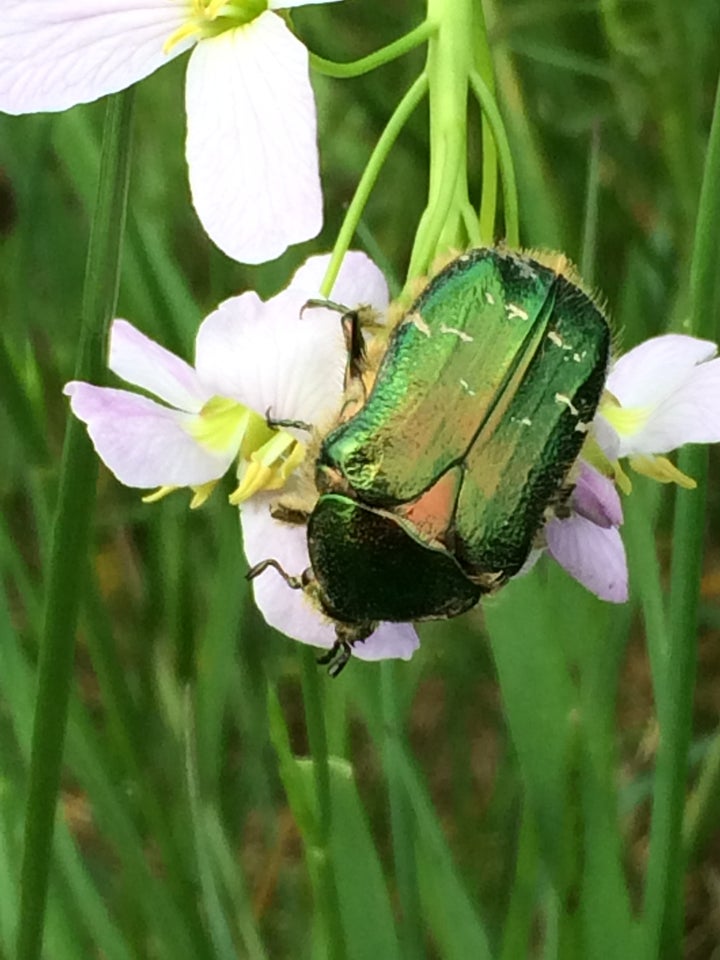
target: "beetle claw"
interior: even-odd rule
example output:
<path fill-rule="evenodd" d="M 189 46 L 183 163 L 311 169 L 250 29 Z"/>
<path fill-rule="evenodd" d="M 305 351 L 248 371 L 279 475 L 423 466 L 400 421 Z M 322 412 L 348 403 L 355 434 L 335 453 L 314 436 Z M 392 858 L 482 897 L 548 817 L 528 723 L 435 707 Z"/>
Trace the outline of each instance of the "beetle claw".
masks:
<path fill-rule="evenodd" d="M 350 642 L 346 640 L 336 640 L 328 652 L 317 659 L 317 664 L 323 666 L 328 666 L 328 675 L 332 678 L 337 677 L 343 670 L 352 655 L 352 646 Z"/>

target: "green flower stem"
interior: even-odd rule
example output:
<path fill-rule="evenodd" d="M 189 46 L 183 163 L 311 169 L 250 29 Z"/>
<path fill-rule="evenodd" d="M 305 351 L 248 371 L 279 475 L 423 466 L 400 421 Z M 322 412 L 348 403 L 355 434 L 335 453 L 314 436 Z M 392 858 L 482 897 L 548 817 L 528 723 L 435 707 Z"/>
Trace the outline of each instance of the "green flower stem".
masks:
<path fill-rule="evenodd" d="M 671 575 L 670 632 L 667 667 L 662 678 L 662 697 L 658 705 L 661 724 L 651 828 L 645 915 L 647 957 L 675 957 L 681 954 L 684 863 L 681 841 L 682 820 L 687 771 L 687 754 L 691 736 L 692 708 L 696 667 L 697 615 L 706 507 L 707 452 L 704 447 L 689 447 L 680 452 L 679 468 L 696 479 L 698 486 L 695 491 L 679 490 L 676 499 Z M 715 334 L 720 308 L 720 293 L 716 281 L 717 250 L 720 246 L 720 82 L 717 90 L 698 210 L 691 271 L 689 332 L 701 336 Z"/>
<path fill-rule="evenodd" d="M 313 844 L 317 857 L 317 866 L 320 888 L 320 895 L 316 904 L 325 931 L 328 960 L 344 960 L 347 953 L 344 941 L 344 933 L 340 915 L 339 898 L 330 843 L 332 816 L 328 748 L 319 673 L 313 650 L 305 646 L 301 652 L 301 668 L 302 688 L 309 748 L 312 759 L 317 803 L 317 815 L 316 830 Z"/>
<path fill-rule="evenodd" d="M 403 725 L 398 702 L 397 670 L 395 661 L 386 661 L 380 665 L 381 679 L 381 694 L 384 742 L 384 762 L 388 788 L 392 841 L 396 880 L 402 915 L 401 940 L 405 960 L 420 960 L 425 954 L 423 935 L 422 910 L 417 881 L 417 870 L 415 852 L 415 818 L 400 768 L 402 753 Z"/>
<path fill-rule="evenodd" d="M 491 128 L 498 153 L 503 187 L 504 211 L 506 238 L 508 245 L 512 247 L 519 247 L 519 230 L 517 186 L 511 149 L 499 110 L 491 91 L 479 73 L 474 71 L 470 77 L 472 89 Z"/>
<path fill-rule="evenodd" d="M 476 0 L 427 0 L 428 19 L 440 26 L 429 41 L 426 69 L 429 85 L 430 129 L 430 179 L 427 206 L 418 228 L 408 270 L 408 283 L 424 273 L 430 268 L 434 257 L 455 246 L 464 246 L 463 208 L 467 202 L 467 97 L 468 77 L 474 66 L 471 25 L 474 21 L 473 12 Z"/>
<path fill-rule="evenodd" d="M 322 58 L 311 52 L 310 57 L 310 66 L 317 72 L 333 78 L 343 79 L 356 77 L 367 73 L 400 57 L 421 45 L 436 31 L 437 26 L 429 20 L 427 20 L 397 40 L 367 56 L 349 63 L 339 63 Z"/>
<path fill-rule="evenodd" d="M 479 216 L 480 242 L 485 245 L 492 245 L 495 238 L 495 227 L 497 200 L 498 157 L 493 133 L 487 116 L 483 111 L 482 116 L 482 192 Z M 475 66 L 477 71 L 485 82 L 493 97 L 495 96 L 495 85 L 492 58 L 488 40 L 487 30 L 483 5 L 479 4 L 475 9 L 476 22 L 473 30 L 476 40 Z"/>
<path fill-rule="evenodd" d="M 406 93 L 395 110 L 373 151 L 350 204 L 339 232 L 327 270 L 321 286 L 321 296 L 329 297 L 338 274 L 344 257 L 348 249 L 370 194 L 391 148 L 405 124 L 426 93 L 428 84 L 426 76 L 423 72 L 415 81 Z"/>
<path fill-rule="evenodd" d="M 55 813 L 72 676 L 75 633 L 79 603 L 86 574 L 98 463 L 82 423 L 69 416 L 64 446 L 46 592 L 45 616 L 40 646 L 37 693 L 33 728 L 22 867 L 16 960 L 37 960 L 41 952 Z M 132 108 L 132 91 L 117 95 L 108 101 L 97 199 L 88 252 L 76 377 L 98 383 L 103 380 L 107 329 L 116 304 L 129 175 Z"/>

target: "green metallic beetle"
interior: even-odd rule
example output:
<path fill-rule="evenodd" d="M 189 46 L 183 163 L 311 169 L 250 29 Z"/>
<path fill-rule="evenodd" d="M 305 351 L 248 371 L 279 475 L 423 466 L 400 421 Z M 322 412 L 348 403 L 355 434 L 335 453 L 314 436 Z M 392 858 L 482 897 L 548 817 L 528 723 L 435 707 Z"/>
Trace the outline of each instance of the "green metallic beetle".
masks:
<path fill-rule="evenodd" d="M 323 660 L 335 676 L 350 656 L 353 644 L 367 638 L 381 620 L 397 622 L 452 617 L 474 606 L 483 595 L 499 588 L 523 567 L 548 510 L 568 497 L 567 475 L 579 454 L 603 390 L 609 358 L 610 331 L 603 313 L 568 272 L 564 257 L 536 258 L 484 247 L 461 255 L 435 276 L 391 333 L 370 392 L 358 411 L 333 429 L 322 441 L 315 465 L 315 480 L 319 496 L 306 523 L 311 566 L 300 578 L 288 577 L 273 560 L 256 566 L 253 577 L 272 564 L 292 586 L 305 590 L 336 626 L 337 644 Z M 361 379 L 362 339 L 357 336 L 358 316 L 351 312 L 342 317 L 349 346 L 348 380 Z"/>

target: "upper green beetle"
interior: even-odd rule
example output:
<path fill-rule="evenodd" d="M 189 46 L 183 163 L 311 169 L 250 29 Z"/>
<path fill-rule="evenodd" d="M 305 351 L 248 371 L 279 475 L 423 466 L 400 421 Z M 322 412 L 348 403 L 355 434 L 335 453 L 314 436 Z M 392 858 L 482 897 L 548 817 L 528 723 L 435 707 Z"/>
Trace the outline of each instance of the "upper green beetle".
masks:
<path fill-rule="evenodd" d="M 567 271 L 564 257 L 547 262 L 502 250 L 481 248 L 461 255 L 435 276 L 392 332 L 369 395 L 359 411 L 331 431 L 322 442 L 316 464 L 316 483 L 320 495 L 307 523 L 311 568 L 292 586 L 302 586 L 335 622 L 338 641 L 330 656 L 336 673 L 348 658 L 351 645 L 369 635 L 378 621 L 401 621 L 454 616 L 475 604 L 482 595 L 502 585 L 524 565 L 548 507 L 563 497 L 567 475 L 578 456 L 601 396 L 609 359 L 610 333 L 604 314 Z"/>

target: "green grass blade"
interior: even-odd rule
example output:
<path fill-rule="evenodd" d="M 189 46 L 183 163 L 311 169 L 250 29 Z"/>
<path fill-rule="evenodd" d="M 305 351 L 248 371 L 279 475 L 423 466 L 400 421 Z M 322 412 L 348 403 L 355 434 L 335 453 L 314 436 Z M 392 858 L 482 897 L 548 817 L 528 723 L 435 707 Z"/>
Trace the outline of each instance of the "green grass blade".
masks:
<path fill-rule="evenodd" d="M 59 784 L 67 711 L 72 676 L 75 630 L 89 541 L 97 462 L 83 425 L 69 417 L 61 469 L 61 477 L 46 598 L 45 619 L 39 666 L 21 881 L 21 897 L 16 960 L 36 960 L 41 949 L 56 800 Z M 106 334 L 116 303 L 119 275 L 120 250 L 128 190 L 132 104 L 131 91 L 113 97 L 108 103 L 99 192 L 89 250 L 83 306 L 83 323 L 76 377 L 97 382 L 103 378 Z"/>
<path fill-rule="evenodd" d="M 682 937 L 684 862 L 682 851 L 682 822 L 687 772 L 687 756 L 690 743 L 697 649 L 697 612 L 706 516 L 707 451 L 703 448 L 691 447 L 681 451 L 678 463 L 680 469 L 697 480 L 697 490 L 678 490 L 676 498 L 671 575 L 670 630 L 667 669 L 661 679 L 659 713 L 662 722 L 658 755 L 645 904 L 646 957 L 674 957 L 679 955 Z M 720 86 L 719 82 L 707 153 L 696 228 L 691 273 L 691 313 L 688 331 L 700 336 L 716 334 L 720 312 L 720 290 L 717 283 L 717 251 L 720 247 Z"/>

